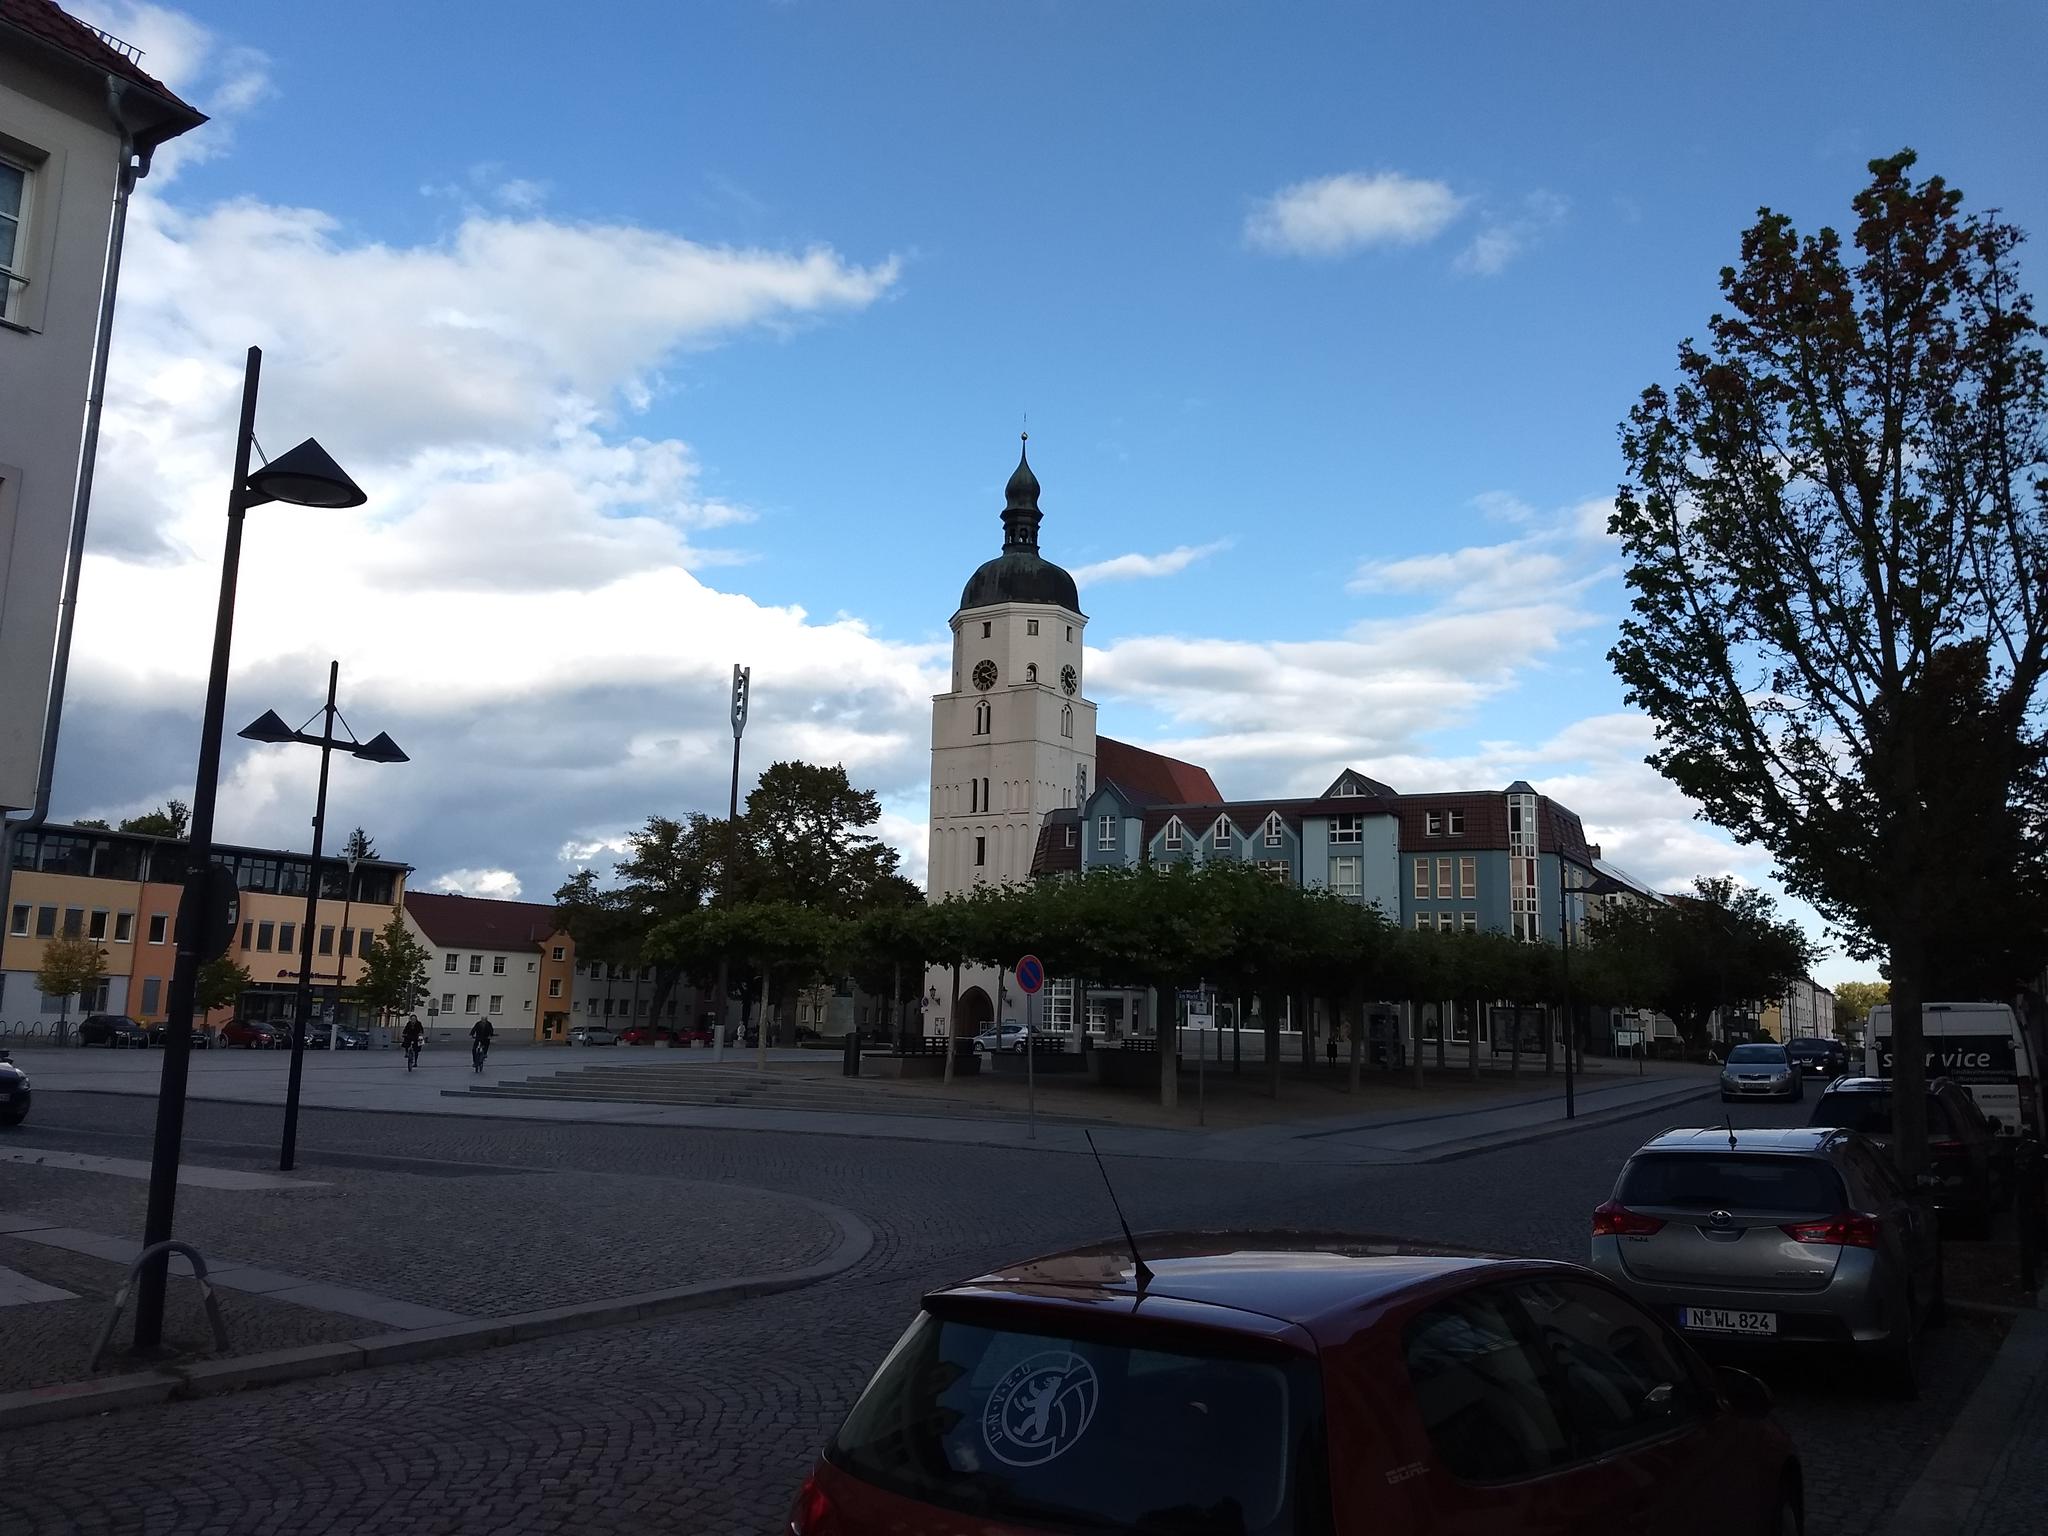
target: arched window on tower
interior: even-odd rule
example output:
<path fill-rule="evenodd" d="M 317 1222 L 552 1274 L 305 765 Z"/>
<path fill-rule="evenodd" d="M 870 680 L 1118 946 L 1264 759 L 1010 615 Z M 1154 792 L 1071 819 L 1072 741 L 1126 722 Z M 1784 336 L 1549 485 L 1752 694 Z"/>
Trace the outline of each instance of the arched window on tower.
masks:
<path fill-rule="evenodd" d="M 1026 680 L 1030 683 L 1036 683 L 1038 679 L 1038 668 L 1036 663 L 1028 663 L 1026 669 Z"/>
<path fill-rule="evenodd" d="M 1071 738 L 1074 733 L 1073 709 L 1071 704 L 1063 705 L 1060 724 L 1060 732 L 1063 737 Z"/>
<path fill-rule="evenodd" d="M 975 716 L 975 734 L 980 735 L 990 734 L 991 728 L 992 710 L 987 700 L 977 701 Z"/>

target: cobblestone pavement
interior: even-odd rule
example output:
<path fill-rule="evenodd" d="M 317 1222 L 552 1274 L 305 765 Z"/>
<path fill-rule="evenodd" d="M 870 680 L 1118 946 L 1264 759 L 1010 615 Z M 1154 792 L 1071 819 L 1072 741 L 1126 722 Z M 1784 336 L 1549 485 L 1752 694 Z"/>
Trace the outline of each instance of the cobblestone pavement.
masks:
<path fill-rule="evenodd" d="M 323 1113 L 307 1116 L 305 1167 L 322 1177 L 324 1149 L 443 1161 L 698 1180 L 802 1194 L 852 1208 L 876 1228 L 878 1243 L 858 1267 L 825 1286 L 635 1327 L 582 1334 L 442 1361 L 132 1412 L 90 1425 L 58 1424 L 13 1435 L 0 1484 L 0 1528 L 10 1532 L 733 1532 L 773 1530 L 809 1460 L 929 1287 L 1033 1250 L 1105 1236 L 1115 1223 L 1091 1163 L 1060 1153 L 840 1138 Z M 1298 1225 L 1403 1234 L 1561 1257 L 1583 1257 L 1589 1209 L 1606 1195 L 1621 1157 L 1682 1111 L 1672 1111 L 1428 1167 L 1296 1168 L 1118 1158 L 1111 1170 L 1137 1227 Z M 1910 1406 L 1866 1396 L 1854 1382 L 1807 1369 L 1775 1372 L 1781 1416 L 1806 1456 L 1815 1536 L 1872 1529 L 1909 1484 L 1995 1348 L 1995 1329 L 1957 1323 L 1932 1338 L 1926 1397 Z M 147 1132 L 146 1104 L 104 1097 L 54 1095 L 38 1104 L 42 1137 L 69 1150 L 132 1154 Z M 189 1130 L 196 1159 L 265 1135 L 273 1116 L 236 1105 L 194 1105 Z M 1785 1122 L 1798 1112 L 1742 1107 L 1746 1123 Z"/>

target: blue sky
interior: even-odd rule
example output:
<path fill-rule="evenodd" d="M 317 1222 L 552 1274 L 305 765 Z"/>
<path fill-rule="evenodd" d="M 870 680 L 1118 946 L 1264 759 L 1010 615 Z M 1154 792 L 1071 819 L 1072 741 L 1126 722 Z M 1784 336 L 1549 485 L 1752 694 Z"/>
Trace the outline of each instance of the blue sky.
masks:
<path fill-rule="evenodd" d="M 428 766 L 379 798 L 387 846 L 457 886 L 540 897 L 647 812 L 719 801 L 718 688 L 743 636 L 753 655 L 763 752 L 842 755 L 883 793 L 911 863 L 923 809 L 922 691 L 964 577 L 998 542 L 1000 491 L 1028 411 L 1048 554 L 1082 571 L 1103 729 L 1203 757 L 1229 792 L 1252 797 L 1324 782 L 1350 760 L 1407 789 L 1499 785 L 1524 774 L 1579 808 L 1614 855 L 1661 882 L 1726 868 L 1758 879 L 1768 866 L 1703 828 L 1641 767 L 1641 722 L 1630 722 L 1603 657 L 1624 599 L 1598 509 L 1620 474 L 1614 428 L 1634 396 L 1702 328 L 1741 229 L 1766 202 L 1807 225 L 1845 221 L 1865 161 L 1900 147 L 2023 226 L 2047 230 L 2040 8 L 636 3 L 490 5 L 194 3 L 172 12 L 120 1 L 76 9 L 151 48 L 155 66 L 218 119 L 149 183 L 116 366 L 130 362 L 132 445 L 193 347 L 219 349 L 190 403 L 197 433 L 231 410 L 236 338 L 264 341 L 279 379 L 265 405 L 371 468 L 381 521 L 293 556 L 407 571 L 409 637 L 283 635 L 238 652 L 249 685 L 312 692 L 326 651 L 460 772 Z M 174 492 L 123 515 L 98 548 L 112 590 L 182 572 L 204 590 L 206 457 L 195 453 L 189 510 Z M 586 577 L 513 539 L 501 564 L 446 576 L 498 538 L 492 507 L 541 517 L 599 461 L 633 487 L 581 509 L 578 535 L 606 551 Z M 87 688 L 146 702 L 166 753 L 189 756 L 189 716 L 106 618 L 83 620 Z M 248 836 L 293 825 L 299 770 L 272 754 L 244 761 Z M 96 807 L 174 788 L 177 772 L 89 765 L 66 743 L 77 793 Z M 500 677 L 460 654 L 479 626 L 539 648 Z M 372 381 L 409 346 L 403 379 L 463 376 L 424 404 Z M 648 590 L 629 567 L 660 559 L 687 566 L 689 587 Z M 500 815 L 474 809 L 480 763 Z"/>

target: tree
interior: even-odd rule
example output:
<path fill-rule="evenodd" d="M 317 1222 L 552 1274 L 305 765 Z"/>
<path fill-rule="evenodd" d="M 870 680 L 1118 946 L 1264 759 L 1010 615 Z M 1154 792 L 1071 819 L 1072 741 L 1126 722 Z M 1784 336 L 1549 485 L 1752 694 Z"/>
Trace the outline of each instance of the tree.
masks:
<path fill-rule="evenodd" d="M 60 1023 L 67 1023 L 71 998 L 95 988 L 105 975 L 107 951 L 96 941 L 77 936 L 63 936 L 48 941 L 44 946 L 42 962 L 37 973 L 37 984 L 44 995 L 60 997 Z"/>
<path fill-rule="evenodd" d="M 714 889 L 718 875 L 722 824 L 696 813 L 680 819 L 651 814 L 642 828 L 628 836 L 626 854 L 613 866 L 620 885 L 601 889 L 594 871 L 582 869 L 555 892 L 558 922 L 574 937 L 581 957 L 617 964 L 652 964 L 655 972 L 651 1011 L 657 1019 L 683 971 L 680 963 L 668 957 L 668 947 L 651 945 L 652 936 L 664 925 L 700 908 Z"/>
<path fill-rule="evenodd" d="M 415 1010 L 428 993 L 430 953 L 414 936 L 396 908 L 365 955 L 363 972 L 353 989 L 355 999 L 376 1011 L 381 1021 L 393 1014 L 408 1014 Z"/>
<path fill-rule="evenodd" d="M 1815 954 L 1799 927 L 1778 917 L 1774 901 L 1764 892 L 1721 877 L 1696 879 L 1693 894 L 1661 903 L 1611 903 L 1589 921 L 1588 972 L 1605 990 L 1651 1007 L 1673 1019 L 1683 1040 L 1697 1049 L 1705 1046 L 1708 1023 L 1717 1010 L 1783 996 L 1790 983 L 1804 977 Z"/>
<path fill-rule="evenodd" d="M 854 789 L 844 768 L 790 761 L 771 764 L 747 798 L 742 831 L 746 862 L 728 855 L 729 884 L 741 899 L 785 901 L 849 916 L 871 901 L 884 881 L 896 875 L 898 854 L 867 830 L 880 820 L 879 799 L 873 791 Z"/>
<path fill-rule="evenodd" d="M 82 829 L 105 830 L 113 830 L 104 818 L 76 818 L 70 823 L 74 827 Z"/>
<path fill-rule="evenodd" d="M 2043 753 L 2037 705 L 2048 657 L 2048 374 L 2030 298 L 2016 284 L 2017 229 L 1962 212 L 1960 195 L 1937 178 L 1913 183 L 1909 151 L 1870 163 L 1871 182 L 1854 200 L 1853 260 L 1832 228 L 1801 238 L 1787 217 L 1763 209 L 1719 287 L 1732 312 L 1712 317 L 1708 346 L 1680 345 L 1678 386 L 1648 388 L 1621 430 L 1627 472 L 1610 526 L 1625 546 L 1633 611 L 1611 656 L 1632 701 L 1655 717 L 1659 744 L 1649 760 L 1741 841 L 1769 849 L 1790 892 L 1814 903 L 1856 954 L 1887 956 L 1897 1041 L 1896 1148 L 1909 1174 L 1925 1161 L 1920 1007 L 1946 940 L 2022 891 L 2031 912 L 2044 866 L 2042 818 L 2015 814 Z M 1950 733 L 1964 745 L 1968 771 L 1949 782 Z"/>
<path fill-rule="evenodd" d="M 854 981 L 870 994 L 890 997 L 891 1014 L 890 1033 L 898 1037 L 906 1032 L 902 1007 L 903 980 L 907 974 L 914 989 L 921 991 L 924 966 L 937 955 L 923 891 L 900 876 L 891 876 L 875 891 L 873 900 L 855 917 L 847 935 L 847 964 Z"/>
<path fill-rule="evenodd" d="M 184 838 L 189 824 L 189 805 L 179 800 L 170 798 L 159 809 L 120 821 L 118 830 L 170 838 Z"/>
<path fill-rule="evenodd" d="M 195 980 L 194 1007 L 201 1017 L 219 1008 L 232 1007 L 254 980 L 251 973 L 229 956 L 222 955 L 200 967 Z"/>
<path fill-rule="evenodd" d="M 1839 983 L 1832 988 L 1835 1025 L 1838 1033 L 1859 1033 L 1866 1027 L 1872 1007 L 1889 1001 L 1888 983 L 1852 980 Z"/>
<path fill-rule="evenodd" d="M 378 857 L 373 841 L 362 826 L 356 826 L 344 842 L 341 852 L 344 859 L 360 861 L 373 860 Z"/>

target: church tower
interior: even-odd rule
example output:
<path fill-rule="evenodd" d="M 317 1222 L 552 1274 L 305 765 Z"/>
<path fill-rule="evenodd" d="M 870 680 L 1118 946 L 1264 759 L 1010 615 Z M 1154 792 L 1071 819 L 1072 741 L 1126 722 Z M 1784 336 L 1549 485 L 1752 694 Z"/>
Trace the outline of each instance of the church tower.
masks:
<path fill-rule="evenodd" d="M 928 895 L 935 902 L 985 883 L 999 884 L 1028 878 L 1041 821 L 1048 811 L 1081 803 L 1094 778 L 1096 706 L 1083 695 L 1083 633 L 1086 622 L 1072 575 L 1039 554 L 1040 488 L 1025 450 L 1007 485 L 1002 553 L 973 572 L 951 621 L 953 644 L 949 690 L 933 699 Z M 961 974 L 962 1000 L 955 1033 L 970 1033 L 992 1019 L 997 978 L 993 969 Z M 934 971 L 926 982 L 944 999 L 933 1013 L 951 1015 L 951 973 Z"/>

